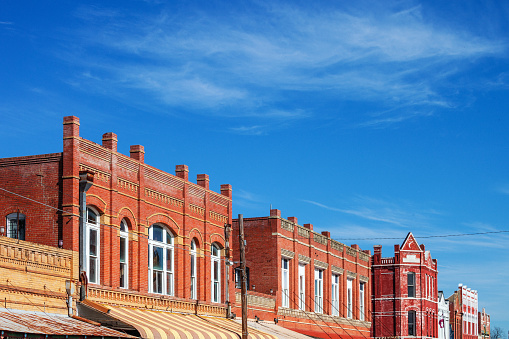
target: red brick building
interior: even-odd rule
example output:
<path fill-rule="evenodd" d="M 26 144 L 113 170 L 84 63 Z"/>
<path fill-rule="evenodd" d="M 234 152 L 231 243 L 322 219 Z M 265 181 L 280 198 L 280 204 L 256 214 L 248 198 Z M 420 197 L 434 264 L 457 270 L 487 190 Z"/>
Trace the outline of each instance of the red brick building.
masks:
<path fill-rule="evenodd" d="M 76 272 L 77 267 L 72 268 L 71 276 L 77 280 L 80 272 L 85 272 L 88 279 L 87 300 L 110 305 L 123 305 L 159 310 L 167 310 L 226 316 L 226 300 L 235 293 L 233 283 L 227 288 L 224 254 L 225 238 L 224 225 L 232 220 L 232 190 L 230 185 L 221 185 L 220 194 L 210 190 L 208 174 L 198 174 L 196 183 L 189 181 L 187 165 L 176 165 L 175 176 L 144 163 L 144 146 L 136 145 L 130 146 L 130 157 L 117 152 L 117 136 L 113 133 L 103 134 L 102 146 L 79 136 L 80 123 L 78 117 L 68 116 L 63 120 L 63 151 L 59 153 L 0 159 L 0 214 L 5 222 L 2 235 L 45 245 L 76 251 L 80 251 L 80 181 L 85 182 L 86 174 L 93 183 L 86 193 L 86 199 L 81 268 Z"/>
<path fill-rule="evenodd" d="M 248 317 L 272 321 L 276 318 L 280 325 L 311 336 L 323 338 L 368 338 L 370 329 L 370 251 L 361 251 L 357 245 L 347 246 L 330 238 L 330 232 L 315 233 L 311 224 L 298 225 L 296 217 L 282 218 L 280 210 L 272 209 L 269 217 L 244 218 L 246 249 L 246 264 L 248 272 Z M 236 273 L 237 303 L 232 306 L 236 313 L 240 314 L 240 289 L 239 274 Z M 233 220 L 233 239 L 238 239 L 239 224 L 238 220 Z M 234 261 L 239 262 L 239 241 L 234 241 Z"/>
<path fill-rule="evenodd" d="M 374 246 L 374 254 L 372 258 L 372 277 L 373 281 L 372 304 L 373 311 L 372 324 L 372 337 L 389 337 L 408 338 L 417 336 L 424 338 L 438 338 L 437 301 L 437 261 L 431 258 L 430 252 L 425 250 L 424 244 L 419 246 L 411 233 L 409 233 L 401 246 L 397 245 L 394 246 L 395 257 L 382 258 L 382 245 Z"/>
<path fill-rule="evenodd" d="M 479 337 L 480 331 L 478 319 L 478 292 L 469 288 L 465 285 L 459 283 L 458 289 L 449 297 L 450 319 L 451 328 L 453 333 L 454 339 L 475 339 Z"/>
<path fill-rule="evenodd" d="M 482 312 L 478 312 L 478 321 L 479 335 L 481 339 L 486 339 L 490 338 L 490 315 L 486 313 L 485 308 L 482 308 Z"/>

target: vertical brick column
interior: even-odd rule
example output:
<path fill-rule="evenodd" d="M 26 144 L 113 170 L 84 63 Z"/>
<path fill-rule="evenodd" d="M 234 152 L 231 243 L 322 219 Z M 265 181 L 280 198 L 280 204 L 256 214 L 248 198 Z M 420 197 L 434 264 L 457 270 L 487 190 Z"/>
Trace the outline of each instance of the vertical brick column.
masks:
<path fill-rule="evenodd" d="M 79 182 L 79 145 L 80 141 L 79 132 L 79 118 L 74 116 L 66 116 L 63 120 L 63 141 L 62 174 L 62 207 L 65 212 L 63 215 L 61 237 L 63 244 L 63 248 L 72 250 L 79 251 Z M 77 278 L 80 272 L 73 272 L 73 277 Z"/>
<path fill-rule="evenodd" d="M 115 133 L 110 132 L 103 134 L 102 143 L 103 147 L 109 150 L 110 160 L 110 177 L 108 197 L 109 199 L 108 203 L 109 207 L 106 213 L 110 215 L 110 225 L 105 231 L 109 236 L 109 244 L 107 244 L 105 250 L 109 252 L 108 259 L 108 270 L 103 269 L 105 275 L 103 280 L 104 284 L 113 287 L 119 287 L 120 283 L 120 276 L 119 253 L 120 255 L 119 232 L 118 227 L 122 219 L 122 216 L 118 214 L 122 206 L 118 198 L 117 191 L 117 145 L 118 139 Z M 132 246 L 129 242 L 129 250 Z M 130 270 L 128 270 L 130 276 L 131 275 Z"/>
<path fill-rule="evenodd" d="M 144 150 L 143 146 L 140 145 L 136 146 L 130 146 L 130 152 L 131 158 L 135 158 L 139 161 L 138 168 L 138 183 L 139 185 L 137 207 L 135 211 L 132 211 L 136 214 L 138 225 L 133 224 L 133 232 L 138 235 L 136 241 L 134 239 L 129 243 L 133 245 L 133 255 L 135 247 L 137 251 L 136 260 L 131 261 L 133 262 L 131 279 L 134 284 L 129 288 L 131 288 L 144 293 L 148 292 L 148 227 L 151 225 L 146 225 L 148 216 L 145 211 L 145 199 Z M 137 150 L 143 151 L 143 154 L 137 154 Z"/>

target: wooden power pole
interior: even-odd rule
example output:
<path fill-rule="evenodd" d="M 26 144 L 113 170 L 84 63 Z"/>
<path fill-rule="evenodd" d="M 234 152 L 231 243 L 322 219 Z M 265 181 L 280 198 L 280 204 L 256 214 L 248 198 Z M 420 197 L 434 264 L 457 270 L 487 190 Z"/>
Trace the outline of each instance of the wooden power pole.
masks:
<path fill-rule="evenodd" d="M 242 339 L 248 339 L 247 316 L 247 279 L 246 274 L 245 251 L 244 229 L 243 220 L 243 215 L 239 213 L 238 217 L 239 221 L 239 233 L 240 253 L 241 281 L 241 297 L 242 319 Z"/>

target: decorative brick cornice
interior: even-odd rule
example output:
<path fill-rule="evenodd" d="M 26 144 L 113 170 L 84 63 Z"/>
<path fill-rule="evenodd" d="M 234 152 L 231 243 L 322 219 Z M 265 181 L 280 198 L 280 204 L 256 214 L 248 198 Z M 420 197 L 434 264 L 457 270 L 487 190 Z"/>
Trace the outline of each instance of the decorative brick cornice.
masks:
<path fill-rule="evenodd" d="M 293 259 L 295 255 L 295 253 L 289 250 L 282 248 L 281 251 L 281 256 L 291 259 Z"/>
<path fill-rule="evenodd" d="M 325 262 L 320 261 L 315 259 L 314 262 L 315 269 L 316 268 L 320 268 L 326 270 L 328 268 L 329 264 Z"/>
<path fill-rule="evenodd" d="M 303 255 L 302 254 L 298 254 L 299 263 L 309 264 L 311 262 L 311 258 Z"/>

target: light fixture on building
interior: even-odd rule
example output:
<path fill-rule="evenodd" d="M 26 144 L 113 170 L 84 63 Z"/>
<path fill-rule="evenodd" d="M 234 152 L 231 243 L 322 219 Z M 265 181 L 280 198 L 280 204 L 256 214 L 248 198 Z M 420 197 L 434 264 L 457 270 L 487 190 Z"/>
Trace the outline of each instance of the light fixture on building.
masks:
<path fill-rule="evenodd" d="M 255 290 L 255 285 L 253 283 L 252 288 L 252 290 Z"/>
<path fill-rule="evenodd" d="M 5 227 L 4 226 L 0 226 L 0 235 L 3 235 L 5 230 Z"/>
<path fill-rule="evenodd" d="M 273 293 L 273 289 L 271 287 L 270 292 L 271 296 Z"/>
<path fill-rule="evenodd" d="M 58 246 L 59 248 L 63 248 L 63 241 L 61 238 L 58 242 Z"/>

